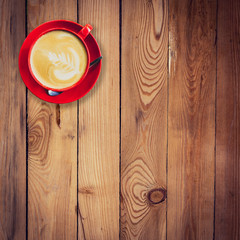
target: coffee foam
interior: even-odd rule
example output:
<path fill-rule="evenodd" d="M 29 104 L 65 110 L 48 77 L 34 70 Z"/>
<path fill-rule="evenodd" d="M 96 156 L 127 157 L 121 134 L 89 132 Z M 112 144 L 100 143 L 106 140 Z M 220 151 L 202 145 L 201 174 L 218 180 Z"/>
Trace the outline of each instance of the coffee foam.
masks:
<path fill-rule="evenodd" d="M 86 69 L 87 63 L 87 53 L 84 45 L 79 38 L 78 38 L 73 34 L 65 31 L 59 30 L 55 30 L 45 34 L 38 39 L 34 45 L 31 52 L 30 59 L 30 63 L 32 71 L 37 80 L 45 86 L 50 88 L 59 89 L 65 88 L 71 86 L 80 80 Z"/>

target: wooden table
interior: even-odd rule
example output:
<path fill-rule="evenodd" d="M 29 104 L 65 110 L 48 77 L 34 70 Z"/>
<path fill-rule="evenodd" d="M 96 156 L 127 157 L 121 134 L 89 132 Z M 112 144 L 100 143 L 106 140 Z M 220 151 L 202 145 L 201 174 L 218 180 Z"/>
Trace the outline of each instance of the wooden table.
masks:
<path fill-rule="evenodd" d="M 218 239 L 240 240 L 240 235 L 240 57 L 240 1 L 236 0 L 158 0 L 26 0 L 0 0 L 0 104 L 0 239 L 58 239 L 166 239 L 171 240 L 186 239 Z M 93 34 L 99 43 L 104 58 L 100 78 L 92 91 L 79 101 L 64 105 L 50 104 L 38 99 L 27 90 L 21 79 L 18 68 L 18 56 L 20 48 L 27 34 L 40 24 L 52 19 L 68 19 L 82 24 L 91 23 L 94 27 Z"/>

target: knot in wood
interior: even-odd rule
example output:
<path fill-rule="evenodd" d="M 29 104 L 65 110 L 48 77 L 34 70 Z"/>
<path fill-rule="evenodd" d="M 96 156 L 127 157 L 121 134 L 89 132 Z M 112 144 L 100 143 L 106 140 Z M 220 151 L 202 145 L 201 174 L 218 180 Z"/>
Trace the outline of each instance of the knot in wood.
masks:
<path fill-rule="evenodd" d="M 157 189 L 153 189 L 148 192 L 147 197 L 150 203 L 156 205 L 154 204 L 158 204 L 162 202 L 166 199 L 166 195 L 167 193 L 166 189 L 160 188 L 155 188 Z"/>

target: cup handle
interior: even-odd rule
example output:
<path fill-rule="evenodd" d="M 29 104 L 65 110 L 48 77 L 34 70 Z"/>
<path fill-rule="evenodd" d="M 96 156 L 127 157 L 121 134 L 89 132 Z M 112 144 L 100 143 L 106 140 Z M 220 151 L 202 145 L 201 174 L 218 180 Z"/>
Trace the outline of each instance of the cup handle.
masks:
<path fill-rule="evenodd" d="M 87 24 L 81 29 L 82 30 L 78 32 L 78 36 L 79 34 L 81 38 L 84 39 L 85 39 L 93 28 L 90 24 Z"/>

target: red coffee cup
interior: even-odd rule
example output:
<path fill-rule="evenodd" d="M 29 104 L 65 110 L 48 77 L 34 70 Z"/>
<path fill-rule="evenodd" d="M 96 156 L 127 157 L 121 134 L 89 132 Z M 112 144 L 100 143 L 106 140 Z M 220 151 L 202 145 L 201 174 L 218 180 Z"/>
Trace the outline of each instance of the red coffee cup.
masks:
<path fill-rule="evenodd" d="M 29 70 L 33 78 L 39 85 L 48 90 L 52 90 L 58 92 L 62 92 L 70 89 L 81 83 L 87 74 L 89 69 L 90 61 L 90 57 L 89 50 L 84 40 L 88 35 L 93 28 L 90 24 L 87 24 L 77 33 L 69 29 L 61 27 L 52 28 L 48 29 L 44 32 L 43 32 L 39 35 L 36 38 L 32 43 L 29 51 L 28 58 L 28 64 Z M 87 65 L 84 73 L 78 81 L 72 85 L 64 88 L 58 89 L 51 88 L 47 86 L 46 86 L 37 79 L 33 73 L 30 62 L 30 58 L 33 46 L 40 37 L 47 33 L 56 30 L 61 30 L 66 31 L 73 34 L 80 39 L 82 43 L 83 43 L 87 53 Z"/>

